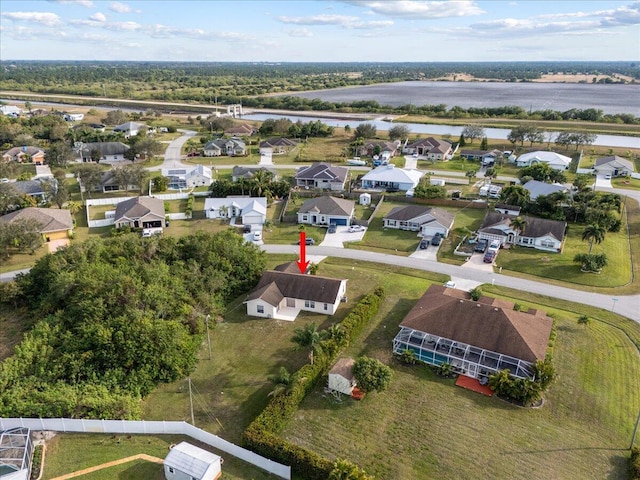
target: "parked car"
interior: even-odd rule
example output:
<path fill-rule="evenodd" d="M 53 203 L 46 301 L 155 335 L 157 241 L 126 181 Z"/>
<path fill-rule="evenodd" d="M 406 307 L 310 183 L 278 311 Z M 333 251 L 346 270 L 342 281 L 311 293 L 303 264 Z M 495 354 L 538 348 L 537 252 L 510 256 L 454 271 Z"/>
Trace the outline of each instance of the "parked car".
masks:
<path fill-rule="evenodd" d="M 497 253 L 501 245 L 500 241 L 498 240 L 492 240 L 487 250 L 489 252 Z"/>
<path fill-rule="evenodd" d="M 305 245 L 314 245 L 315 243 L 314 239 L 312 238 L 305 238 Z M 300 242 L 299 239 L 297 243 L 299 246 Z"/>
<path fill-rule="evenodd" d="M 440 233 L 438 232 L 432 237 L 431 241 L 431 245 L 435 245 L 434 246 L 440 245 L 442 238 Z"/>
<path fill-rule="evenodd" d="M 451 281 L 447 281 L 444 286 L 448 288 L 454 288 L 456 287 L 456 283 L 455 282 L 450 280 Z"/>
<path fill-rule="evenodd" d="M 337 226 L 334 224 L 330 224 L 328 229 L 328 233 L 336 233 L 337 229 Z"/>
<path fill-rule="evenodd" d="M 608 180 L 610 180 L 612 177 L 612 175 L 610 174 L 605 174 L 604 178 Z"/>
<path fill-rule="evenodd" d="M 191 152 L 187 154 L 187 157 L 196 157 L 200 156 L 200 153 L 198 152 Z"/>
<path fill-rule="evenodd" d="M 495 253 L 497 252 L 487 251 L 484 256 L 483 258 L 483 262 L 486 263 L 493 263 L 494 260 L 497 254 Z"/>
<path fill-rule="evenodd" d="M 243 233 L 250 233 L 252 229 L 251 225 L 244 225 L 243 229 Z"/>
<path fill-rule="evenodd" d="M 423 238 L 420 243 L 419 246 L 420 249 L 427 249 L 429 245 L 429 240 L 425 238 Z"/>
<path fill-rule="evenodd" d="M 255 231 L 253 234 L 253 239 L 254 241 L 258 241 L 262 240 L 262 231 Z"/>
<path fill-rule="evenodd" d="M 349 233 L 360 232 L 364 231 L 365 229 L 363 226 L 359 225 L 351 225 L 348 229 L 348 231 Z"/>
<path fill-rule="evenodd" d="M 479 239 L 477 243 L 475 244 L 474 249 L 475 252 L 479 252 L 483 253 L 485 252 L 488 245 L 488 243 L 487 239 Z"/>

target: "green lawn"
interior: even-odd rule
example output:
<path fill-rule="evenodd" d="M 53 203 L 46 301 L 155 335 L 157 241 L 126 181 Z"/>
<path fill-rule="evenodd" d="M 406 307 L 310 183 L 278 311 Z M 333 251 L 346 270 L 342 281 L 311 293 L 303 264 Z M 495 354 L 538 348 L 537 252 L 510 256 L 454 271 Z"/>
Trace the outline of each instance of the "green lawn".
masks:
<path fill-rule="evenodd" d="M 282 223 L 269 227 L 264 230 L 264 242 L 270 244 L 294 244 L 299 241 L 300 236 L 299 225 L 296 223 Z M 316 245 L 322 241 L 327 231 L 326 228 L 317 227 L 305 225 L 306 238 L 313 238 Z"/>
<path fill-rule="evenodd" d="M 449 207 L 446 209 L 455 214 L 455 218 L 453 227 L 450 232 L 448 237 L 443 240 L 437 254 L 439 261 L 452 264 L 461 265 L 464 261 L 464 257 L 454 255 L 454 250 L 463 238 L 479 228 L 486 213 L 486 209 L 464 208 L 455 210 Z"/>
<path fill-rule="evenodd" d="M 553 357 L 560 377 L 546 395 L 546 402 L 542 409 L 521 409 L 496 398 L 490 398 L 454 387 L 453 381 L 437 378 L 424 366 L 405 367 L 391 358 L 390 346 L 400 321 L 423 291 L 400 283 L 391 290 L 376 320 L 376 324 L 344 353 L 349 356 L 370 355 L 392 366 L 394 376 L 389 389 L 382 393 L 372 393 L 358 403 L 347 398 L 340 404 L 325 396 L 320 384 L 306 399 L 283 434 L 285 438 L 333 459 L 343 457 L 356 463 L 378 478 L 452 479 L 493 478 L 527 479 L 536 478 L 626 478 L 627 447 L 640 403 L 640 363 L 637 349 L 620 330 L 595 320 L 587 327 L 577 326 L 577 312 L 583 307 L 568 303 L 569 311 L 555 311 L 558 333 Z"/>
<path fill-rule="evenodd" d="M 614 188 L 626 189 L 635 190 L 640 190 L 640 179 L 635 179 L 630 177 L 628 178 L 613 178 L 611 181 Z"/>

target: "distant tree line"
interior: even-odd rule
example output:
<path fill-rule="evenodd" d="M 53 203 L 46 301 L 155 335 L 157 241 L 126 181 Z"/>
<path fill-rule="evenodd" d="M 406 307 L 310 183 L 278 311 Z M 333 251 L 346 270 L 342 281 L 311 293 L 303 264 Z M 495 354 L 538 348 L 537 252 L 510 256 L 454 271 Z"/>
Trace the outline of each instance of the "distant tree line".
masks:
<path fill-rule="evenodd" d="M 34 321 L 13 355 L 0 364 L 0 417 L 138 418 L 141 414 L 140 399 L 151 392 L 157 384 L 171 382 L 188 375 L 194 368 L 204 329 L 204 316 L 210 314 L 214 317 L 223 311 L 226 303 L 254 286 L 265 267 L 264 255 L 257 247 L 247 244 L 239 234 L 229 230 L 214 235 L 199 233 L 177 239 L 170 237 L 143 239 L 138 235 L 128 234 L 106 239 L 92 239 L 44 257 L 26 274 L 19 277 L 15 282 L 0 284 L 0 301 L 25 309 Z"/>

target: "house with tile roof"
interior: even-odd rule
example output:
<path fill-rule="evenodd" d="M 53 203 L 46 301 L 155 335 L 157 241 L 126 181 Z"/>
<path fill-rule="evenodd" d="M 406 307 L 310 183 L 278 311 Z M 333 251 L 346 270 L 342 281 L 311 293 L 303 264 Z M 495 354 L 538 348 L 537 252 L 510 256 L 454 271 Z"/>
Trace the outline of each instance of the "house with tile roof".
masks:
<path fill-rule="evenodd" d="M 524 229 L 520 232 L 512 227 L 512 220 L 518 217 L 512 215 L 508 215 L 498 212 L 487 212 L 478 231 L 478 239 L 485 239 L 490 243 L 494 240 L 499 241 L 501 245 L 517 245 L 552 252 L 561 252 L 566 229 L 566 222 L 521 215 L 520 217 L 525 223 Z"/>
<path fill-rule="evenodd" d="M 442 140 L 435 139 L 434 137 L 429 137 L 427 138 L 419 139 L 407 144 L 403 150 L 404 153 L 409 154 L 417 154 L 420 156 L 433 160 L 445 160 L 451 154 L 452 146 L 449 142 Z"/>
<path fill-rule="evenodd" d="M 516 167 L 527 167 L 539 163 L 545 163 L 555 170 L 567 170 L 569 167 L 572 160 L 570 157 L 550 151 L 533 151 L 520 155 L 516 160 Z"/>
<path fill-rule="evenodd" d="M 376 189 L 394 191 L 406 191 L 413 190 L 419 184 L 420 179 L 425 173 L 417 170 L 397 168 L 392 164 L 387 165 L 382 165 L 366 173 L 361 179 L 362 189 Z"/>
<path fill-rule="evenodd" d="M 276 266 L 276 270 L 264 272 L 257 286 L 247 297 L 245 301 L 248 315 L 258 317 L 294 321 L 300 311 L 307 311 L 330 315 L 335 314 L 343 297 L 346 293 L 346 279 L 336 279 L 314 275 L 301 274 L 295 262 Z"/>
<path fill-rule="evenodd" d="M 336 166 L 323 162 L 317 162 L 309 166 L 299 168 L 295 175 L 295 181 L 297 186 L 302 188 L 325 189 L 335 191 L 340 191 L 344 190 L 344 186 L 348 175 L 349 169 L 345 167 Z"/>
<path fill-rule="evenodd" d="M 320 197 L 312 198 L 305 201 L 297 213 L 299 224 L 306 224 L 322 226 L 327 226 L 333 224 L 340 226 L 350 225 L 355 209 L 355 202 L 351 200 L 343 199 L 326 195 Z"/>
<path fill-rule="evenodd" d="M 629 176 L 636 171 L 632 162 L 621 157 L 613 155 L 615 156 L 607 156 L 596 159 L 594 167 L 594 171 L 598 174 L 609 174 L 613 177 Z"/>
<path fill-rule="evenodd" d="M 267 150 L 272 154 L 285 154 L 289 152 L 294 149 L 298 145 L 296 141 L 283 137 L 274 137 L 261 141 L 259 145 L 260 152 L 262 153 L 263 150 Z"/>
<path fill-rule="evenodd" d="M 225 130 L 224 133 L 225 135 L 230 137 L 239 136 L 251 136 L 257 132 L 256 128 L 248 124 L 241 124 L 239 125 L 235 125 Z"/>
<path fill-rule="evenodd" d="M 2 159 L 6 162 L 12 161 L 20 163 L 29 162 L 39 165 L 43 165 L 45 161 L 45 152 L 40 148 L 32 146 L 22 146 L 20 147 L 14 147 L 8 150 L 2 155 Z"/>
<path fill-rule="evenodd" d="M 366 140 L 363 145 L 359 146 L 356 151 L 357 156 L 369 156 L 371 157 L 376 154 L 389 158 L 395 157 L 398 154 L 401 144 L 399 140 L 394 141 L 376 140 Z"/>
<path fill-rule="evenodd" d="M 154 197 L 142 196 L 126 200 L 117 204 L 114 219 L 116 228 L 128 227 L 139 229 L 147 229 L 152 228 L 161 230 L 165 219 L 164 203 L 162 199 Z"/>
<path fill-rule="evenodd" d="M 165 477 L 166 480 L 216 480 L 220 478 L 222 474 L 221 468 L 223 461 L 221 457 L 189 443 L 183 441 L 171 447 L 163 462 Z"/>
<path fill-rule="evenodd" d="M 73 230 L 73 221 L 69 210 L 65 209 L 44 208 L 28 207 L 29 208 L 20 209 L 0 217 L 0 222 L 6 223 L 10 223 L 22 220 L 35 220 L 40 226 L 39 231 L 47 241 L 52 240 L 65 239 L 71 237 Z"/>
<path fill-rule="evenodd" d="M 383 219 L 383 224 L 385 228 L 389 228 L 414 231 L 418 232 L 422 236 L 432 236 L 438 233 L 445 238 L 454 224 L 454 215 L 446 210 L 420 205 L 408 205 L 393 208 Z"/>
<path fill-rule="evenodd" d="M 541 310 L 516 311 L 512 302 L 483 296 L 475 302 L 466 292 L 433 284 L 400 323 L 400 330 L 393 340 L 393 352 L 399 354 L 408 349 L 414 352 L 419 361 L 432 365 L 451 364 L 455 372 L 477 379 L 486 379 L 491 375 L 507 368 L 512 376 L 523 379 L 533 378 L 533 366 L 536 361 L 545 359 L 547 347 L 554 321 Z"/>
<path fill-rule="evenodd" d="M 265 223 L 267 210 L 267 197 L 233 196 L 229 196 L 225 198 L 206 198 L 204 209 L 206 218 L 212 219 L 221 218 L 238 218 L 243 225 L 261 226 Z"/>

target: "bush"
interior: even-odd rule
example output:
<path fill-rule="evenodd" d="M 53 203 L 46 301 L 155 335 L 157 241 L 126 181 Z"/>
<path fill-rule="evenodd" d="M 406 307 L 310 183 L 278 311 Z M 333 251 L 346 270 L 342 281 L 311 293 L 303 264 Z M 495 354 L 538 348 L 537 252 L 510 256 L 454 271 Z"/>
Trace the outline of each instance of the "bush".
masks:
<path fill-rule="evenodd" d="M 631 480 L 640 480 L 640 448 L 636 447 L 632 447 L 631 454 L 629 460 L 629 472 Z"/>
<path fill-rule="evenodd" d="M 354 375 L 357 381 L 358 388 L 366 392 L 376 391 L 379 392 L 384 391 L 388 386 L 392 377 L 392 372 L 390 368 L 378 360 L 370 357 L 363 356 L 356 360 L 353 370 Z"/>

